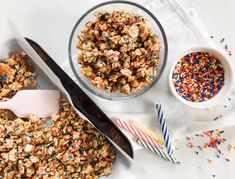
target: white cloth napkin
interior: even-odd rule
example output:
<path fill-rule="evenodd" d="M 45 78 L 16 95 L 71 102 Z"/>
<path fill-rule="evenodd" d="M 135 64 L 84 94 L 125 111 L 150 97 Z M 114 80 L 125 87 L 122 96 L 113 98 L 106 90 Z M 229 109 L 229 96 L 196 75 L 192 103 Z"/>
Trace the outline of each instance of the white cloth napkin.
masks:
<path fill-rule="evenodd" d="M 235 115 L 234 111 L 235 101 L 235 91 L 234 89 L 231 95 L 231 100 L 227 100 L 223 103 L 209 110 L 199 109 L 192 109 L 182 104 L 171 94 L 169 90 L 167 77 L 169 68 L 176 59 L 176 56 L 189 48 L 201 46 L 214 46 L 207 31 L 198 19 L 195 13 L 191 9 L 186 10 L 180 3 L 175 0 L 156 0 L 150 2 L 145 6 L 156 16 L 162 25 L 166 33 L 168 41 L 169 49 L 167 63 L 164 73 L 158 83 L 150 90 L 142 96 L 130 100 L 120 101 L 113 101 L 102 99 L 91 94 L 85 90 L 88 94 L 100 107 L 103 110 L 111 117 L 119 117 L 125 120 L 133 119 L 138 121 L 153 130 L 160 133 L 161 132 L 158 119 L 156 115 L 155 107 L 156 103 L 162 104 L 167 120 L 168 127 L 172 138 L 180 137 L 196 133 L 202 131 L 217 128 L 221 128 L 235 124 L 235 120 L 233 118 Z M 62 66 L 71 77 L 78 83 L 70 68 L 69 62 L 68 61 Z M 218 115 L 223 115 L 222 119 L 214 120 Z"/>

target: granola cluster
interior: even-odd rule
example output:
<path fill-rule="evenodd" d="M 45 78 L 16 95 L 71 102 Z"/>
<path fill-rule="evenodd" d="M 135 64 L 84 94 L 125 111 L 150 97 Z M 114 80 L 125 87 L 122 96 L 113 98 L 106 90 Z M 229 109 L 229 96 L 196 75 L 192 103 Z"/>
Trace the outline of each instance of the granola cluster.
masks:
<path fill-rule="evenodd" d="M 61 99 L 59 112 L 51 116 L 51 118 L 39 118 L 33 114 L 27 119 L 18 118 L 8 110 L 0 110 L 0 178 L 68 178 L 95 179 L 101 176 L 110 174 L 116 155 L 115 150 L 108 140 L 89 123 L 80 117 L 71 106 L 66 99 Z M 13 80 L 7 84 L 14 84 L 16 81 L 24 87 L 29 87 L 22 84 L 20 79 L 27 79 L 28 66 L 25 66 L 26 54 L 22 53 L 23 54 L 15 54 L 8 60 L 4 63 L 0 63 L 1 76 L 6 76 L 7 80 L 11 79 Z M 11 76 L 1 70 L 6 68 L 11 71 L 17 68 L 16 72 Z M 7 97 L 11 98 L 17 90 L 13 90 L 10 86 L 9 88 L 11 92 Z M 34 72 L 30 72 L 32 79 L 30 80 L 36 84 Z M 1 93 L 3 88 L 7 89 L 7 85 L 1 81 Z M 9 65 L 9 63 L 13 63 L 16 65 Z M 4 64 L 4 68 L 2 68 L 2 64 Z"/>
<path fill-rule="evenodd" d="M 27 53 L 24 52 L 20 53 L 13 53 L 10 59 L 8 59 L 5 61 L 1 61 L 0 64 L 0 100 L 4 100 L 4 101 L 13 96 L 18 91 L 24 88 L 24 89 L 29 88 L 35 88 L 37 84 L 36 80 L 35 79 L 35 75 L 33 67 L 28 63 L 28 58 Z"/>
<path fill-rule="evenodd" d="M 82 30 L 77 43 L 77 47 L 79 51 L 78 61 L 82 66 L 81 74 L 91 79 L 91 83 L 100 89 L 110 93 L 116 91 L 126 94 L 138 92 L 151 83 L 151 82 L 157 74 L 159 62 L 160 46 L 160 40 L 148 26 L 147 20 L 142 16 L 136 14 L 123 11 L 99 11 L 95 13 L 96 20 L 87 22 L 86 27 Z"/>

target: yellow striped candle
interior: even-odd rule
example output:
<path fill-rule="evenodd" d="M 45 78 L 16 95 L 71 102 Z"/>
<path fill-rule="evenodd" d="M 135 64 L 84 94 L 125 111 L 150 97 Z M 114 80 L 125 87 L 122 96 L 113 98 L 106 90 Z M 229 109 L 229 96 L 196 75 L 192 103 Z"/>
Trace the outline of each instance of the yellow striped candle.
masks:
<path fill-rule="evenodd" d="M 164 141 L 163 137 L 159 136 L 157 136 L 154 132 L 147 128 L 142 125 L 136 121 L 134 120 L 129 120 L 128 123 L 134 127 L 138 129 L 153 139 L 160 144 L 164 146 L 165 146 L 165 139 Z"/>

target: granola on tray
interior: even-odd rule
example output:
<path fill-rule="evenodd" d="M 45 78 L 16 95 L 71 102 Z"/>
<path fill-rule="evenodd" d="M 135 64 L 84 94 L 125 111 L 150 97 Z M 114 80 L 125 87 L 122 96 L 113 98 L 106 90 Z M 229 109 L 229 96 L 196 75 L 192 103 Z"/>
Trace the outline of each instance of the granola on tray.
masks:
<path fill-rule="evenodd" d="M 78 115 L 66 99 L 60 99 L 60 109 L 58 113 L 51 116 L 51 118 L 39 118 L 33 114 L 27 119 L 17 118 L 14 114 L 7 110 L 0 110 L 0 178 L 68 178 L 95 179 L 101 176 L 107 175 L 111 173 L 116 156 L 115 150 L 108 140 L 89 123 Z M 35 73 L 29 64 L 27 54 L 23 52 L 21 53 L 13 53 L 12 57 L 4 62 L 0 62 L 0 100 L 6 100 L 14 95 L 20 89 L 31 87 L 36 87 Z"/>

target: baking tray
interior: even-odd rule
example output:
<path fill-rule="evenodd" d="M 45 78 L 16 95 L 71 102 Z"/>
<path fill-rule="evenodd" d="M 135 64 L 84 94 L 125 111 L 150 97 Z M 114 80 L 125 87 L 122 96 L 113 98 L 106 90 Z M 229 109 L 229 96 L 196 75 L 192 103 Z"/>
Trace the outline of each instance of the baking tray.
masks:
<path fill-rule="evenodd" d="M 127 138 L 120 130 L 106 115 L 82 90 L 56 63 L 55 62 L 37 43 L 30 39 L 26 38 L 25 37 L 26 40 L 46 64 L 57 76 L 60 80 L 62 84 L 69 94 L 71 98 L 73 105 L 88 118 L 88 119 L 95 127 L 109 138 L 115 142 L 116 143 L 114 144 L 116 147 L 120 148 L 126 152 L 132 159 L 133 157 L 133 150 L 129 140 Z M 118 144 L 118 146 L 117 146 L 115 145 Z"/>
<path fill-rule="evenodd" d="M 25 51 L 30 58 L 30 63 L 34 68 L 36 74 L 37 86 L 38 89 L 52 89 L 61 91 L 61 97 L 67 98 L 70 103 L 74 108 L 79 116 L 87 121 L 91 122 L 89 118 L 89 114 L 93 116 L 93 121 L 98 117 L 102 117 L 102 112 L 100 113 L 98 112 L 101 116 L 97 116 L 94 112 L 97 112 L 98 107 L 94 110 L 92 114 L 92 110 L 91 106 L 95 107 L 96 105 L 77 85 L 55 62 L 38 44 L 29 39 L 25 40 L 11 21 L 7 19 L 0 19 L 0 59 L 7 59 L 11 56 L 12 52 L 20 52 Z M 129 160 L 131 157 L 126 157 L 125 153 L 111 140 L 113 140 L 112 136 L 118 141 L 117 137 L 120 133 L 114 128 L 118 128 L 112 122 L 111 129 L 106 127 L 111 125 L 106 123 L 105 121 L 101 121 L 97 119 L 96 124 L 104 129 L 103 131 L 100 130 L 95 126 L 97 130 L 101 131 L 114 145 L 117 149 L 117 158 L 114 164 L 114 169 L 111 174 L 107 178 L 118 178 L 120 173 L 120 169 L 125 168 L 125 170 L 129 168 L 133 160 Z M 119 146 L 127 143 L 129 153 L 132 158 L 133 154 L 133 151 L 128 138 L 126 141 L 120 140 Z M 82 113 L 74 104 L 79 104 L 83 105 Z M 112 125 L 115 132 L 107 136 L 104 132 L 108 133 L 112 129 Z M 77 96 L 70 95 L 71 90 Z M 65 89 L 64 83 L 65 79 L 67 84 Z M 81 98 L 77 98 L 82 94 L 85 94 Z M 125 140 L 126 136 L 122 133 L 121 133 Z M 59 70 L 56 73 L 55 69 Z M 79 101 L 76 103 L 73 101 Z M 64 77 L 66 78 L 61 78 L 61 76 Z M 125 151 L 125 145 L 124 148 L 122 147 Z M 91 100 L 86 100 L 89 98 Z M 67 82 L 69 82 L 69 86 Z"/>

